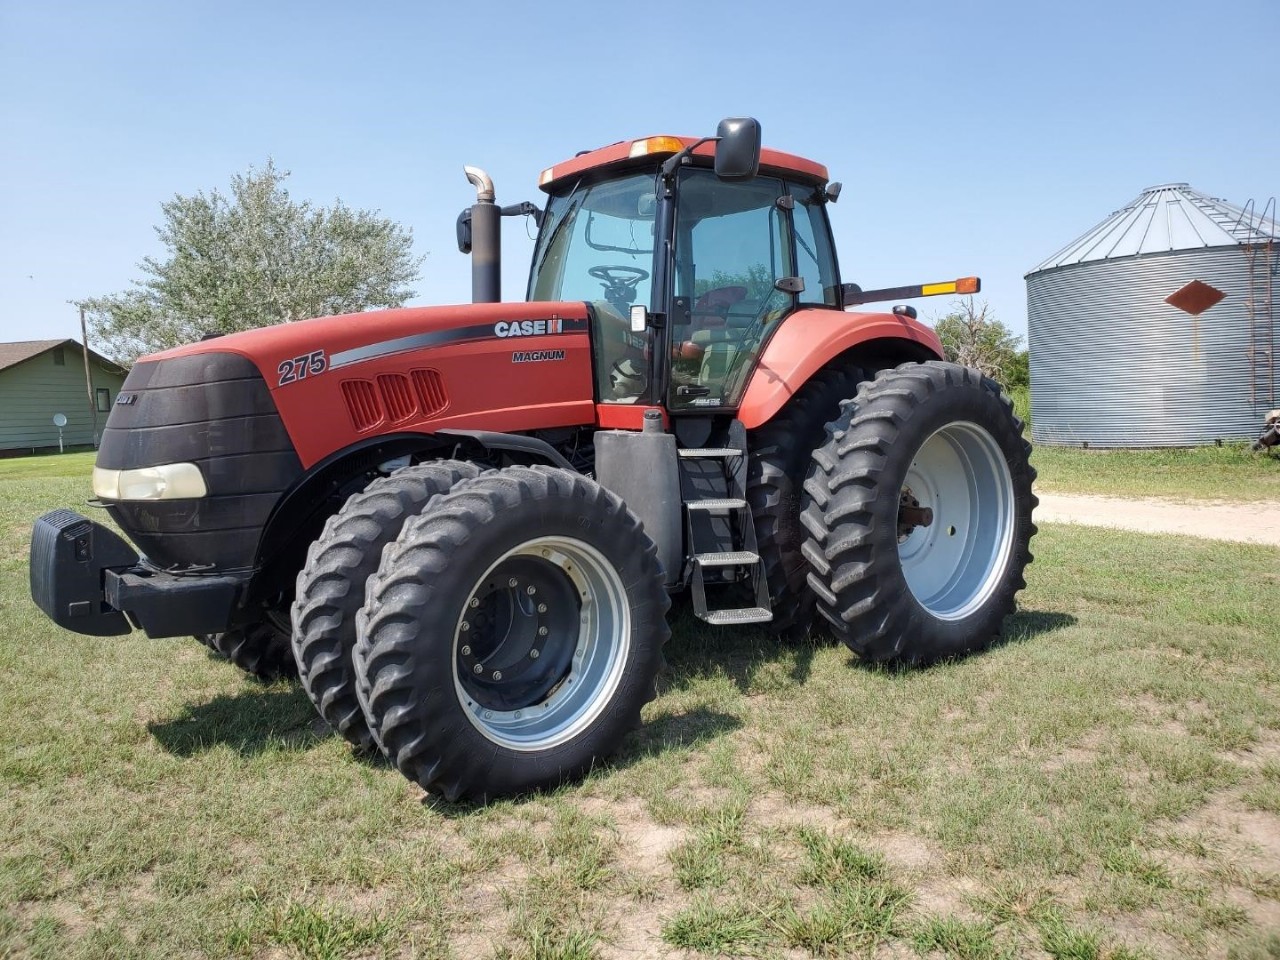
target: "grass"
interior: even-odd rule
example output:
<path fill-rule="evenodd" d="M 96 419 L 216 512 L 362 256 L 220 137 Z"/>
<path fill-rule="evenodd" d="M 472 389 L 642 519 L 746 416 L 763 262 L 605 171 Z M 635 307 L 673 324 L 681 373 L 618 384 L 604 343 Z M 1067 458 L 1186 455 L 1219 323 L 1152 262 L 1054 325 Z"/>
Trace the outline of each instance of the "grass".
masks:
<path fill-rule="evenodd" d="M 1125 497 L 1156 497 L 1189 500 L 1222 500 L 1240 502 L 1280 500 L 1280 454 L 1250 451 L 1247 443 L 1182 449 L 1136 450 L 1085 450 L 1037 445 L 1031 459 L 1039 474 L 1037 486 L 1046 492 L 1088 494 Z"/>
<path fill-rule="evenodd" d="M 1074 958 L 1278 957 L 1280 896 L 1280 656 L 1273 602 L 1280 584 L 1280 549 L 1049 525 L 1037 538 L 1028 587 L 1002 646 L 959 662 L 909 671 L 864 667 L 831 643 L 783 647 L 757 631 L 708 631 L 679 606 L 659 695 L 617 757 L 577 785 L 479 808 L 424 796 L 390 767 L 359 758 L 321 725 L 299 687 L 251 681 L 192 641 L 84 637 L 58 631 L 27 599 L 27 537 L 36 514 L 87 499 L 87 456 L 0 462 L 0 904 L 0 957 L 401 957 L 596 958 L 619 956 Z"/>

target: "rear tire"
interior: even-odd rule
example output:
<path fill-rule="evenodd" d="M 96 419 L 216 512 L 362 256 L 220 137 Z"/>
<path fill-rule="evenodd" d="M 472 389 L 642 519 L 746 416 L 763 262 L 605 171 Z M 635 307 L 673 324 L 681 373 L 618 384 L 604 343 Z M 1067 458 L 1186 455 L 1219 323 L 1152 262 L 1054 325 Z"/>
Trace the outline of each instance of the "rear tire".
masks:
<path fill-rule="evenodd" d="M 328 520 L 321 535 L 311 544 L 303 570 L 299 573 L 292 613 L 292 649 L 301 683 L 322 717 L 350 743 L 368 752 L 378 749 L 357 699 L 351 657 L 356 641 L 356 615 L 365 600 L 366 581 L 378 568 L 384 547 L 398 536 L 407 520 L 421 511 L 434 495 L 446 493 L 461 480 L 479 475 L 479 467 L 462 461 L 440 461 L 404 468 L 374 482 L 348 499 L 339 512 Z"/>
<path fill-rule="evenodd" d="M 812 462 L 812 453 L 824 442 L 827 424 L 841 416 L 841 402 L 853 397 L 866 374 L 859 368 L 842 366 L 821 368 L 770 421 L 752 433 L 748 444 L 750 453 L 746 489 L 754 521 L 759 554 L 772 602 L 773 618 L 767 629 L 789 639 L 802 639 L 809 632 L 814 616 L 815 596 L 805 580 L 809 567 L 801 552 L 805 534 L 800 519 L 803 502 L 803 485 Z"/>
<path fill-rule="evenodd" d="M 664 616 L 669 604 L 655 547 L 620 499 L 586 477 L 549 467 L 512 467 L 460 483 L 406 525 L 397 542 L 385 551 L 379 572 L 369 581 L 366 605 L 359 615 L 355 663 L 360 701 L 369 724 L 394 764 L 410 779 L 452 801 L 464 797 L 480 800 L 553 785 L 579 776 L 617 747 L 624 734 L 638 724 L 641 706 L 652 698 L 669 630 Z"/>
<path fill-rule="evenodd" d="M 904 364 L 865 383 L 837 421 L 829 426 L 827 442 L 814 453 L 814 469 L 804 488 L 809 499 L 801 517 L 808 535 L 803 549 L 812 569 L 807 580 L 817 596 L 817 606 L 834 631 L 857 654 L 874 661 L 927 662 L 987 647 L 999 634 L 1005 616 L 1013 610 L 1031 555 L 1034 468 L 1028 462 L 1030 446 L 1022 437 L 1022 426 L 998 384 L 975 371 L 948 363 Z M 927 525 L 922 509 L 933 511 Z"/>

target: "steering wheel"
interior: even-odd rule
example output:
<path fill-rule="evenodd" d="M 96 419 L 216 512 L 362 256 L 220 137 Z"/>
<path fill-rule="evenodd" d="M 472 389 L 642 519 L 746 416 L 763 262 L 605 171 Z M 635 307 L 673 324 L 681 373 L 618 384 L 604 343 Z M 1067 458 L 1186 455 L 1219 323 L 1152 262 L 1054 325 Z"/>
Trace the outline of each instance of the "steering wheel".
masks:
<path fill-rule="evenodd" d="M 634 291 L 638 284 L 649 277 L 649 272 L 641 268 L 625 265 L 602 265 L 593 267 L 588 270 L 589 276 L 601 280 L 607 288 L 614 287 L 625 287 Z"/>

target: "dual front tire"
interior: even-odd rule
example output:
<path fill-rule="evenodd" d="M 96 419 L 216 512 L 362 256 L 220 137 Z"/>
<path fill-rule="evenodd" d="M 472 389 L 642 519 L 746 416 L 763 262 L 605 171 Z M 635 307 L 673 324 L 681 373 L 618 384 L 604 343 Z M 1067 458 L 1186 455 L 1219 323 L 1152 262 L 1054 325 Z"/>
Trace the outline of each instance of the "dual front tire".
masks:
<path fill-rule="evenodd" d="M 616 749 L 623 736 L 638 724 L 642 705 L 652 699 L 669 631 L 665 617 L 669 605 L 655 548 L 621 500 L 588 478 L 557 469 L 514 467 L 462 482 L 408 524 L 368 584 L 367 601 L 359 616 L 354 662 L 359 700 L 389 759 L 410 779 L 450 799 L 483 799 L 552 785 L 578 777 Z"/>
<path fill-rule="evenodd" d="M 665 615 L 669 604 L 654 546 L 621 500 L 586 477 L 550 468 L 513 468 L 485 473 L 467 462 L 441 461 L 400 470 L 349 499 L 312 546 L 298 581 L 293 609 L 293 650 L 303 687 L 328 723 L 359 749 L 381 750 L 410 779 L 451 799 L 480 799 L 547 786 L 580 775 L 611 752 L 639 719 L 640 708 L 651 698 L 668 631 Z"/>

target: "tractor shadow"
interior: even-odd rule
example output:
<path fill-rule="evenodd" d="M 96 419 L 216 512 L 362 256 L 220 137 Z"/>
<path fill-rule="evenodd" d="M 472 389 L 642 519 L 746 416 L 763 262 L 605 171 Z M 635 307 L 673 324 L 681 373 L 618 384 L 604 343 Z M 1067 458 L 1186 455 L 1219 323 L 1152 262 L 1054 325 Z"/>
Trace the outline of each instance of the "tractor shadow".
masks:
<path fill-rule="evenodd" d="M 272 751 L 304 752 L 336 735 L 317 714 L 305 692 L 298 684 L 287 681 L 276 681 L 269 684 L 259 683 L 233 694 L 219 694 L 206 702 L 189 704 L 174 718 L 148 723 L 148 730 L 160 745 L 171 754 L 184 757 L 197 756 L 221 746 L 229 747 L 245 758 Z"/>
<path fill-rule="evenodd" d="M 669 614 L 672 636 L 665 649 L 667 668 L 659 677 L 658 686 L 660 695 L 689 688 L 709 680 L 728 679 L 742 693 L 749 693 L 785 680 L 797 684 L 803 684 L 811 674 L 814 656 L 819 649 L 833 642 L 825 636 L 791 642 L 781 640 L 764 630 L 748 627 L 727 628 L 710 626 L 697 619 L 686 596 L 675 600 Z"/>
<path fill-rule="evenodd" d="M 149 732 L 167 752 L 190 758 L 224 746 L 246 757 L 272 751 L 304 752 L 338 736 L 318 715 L 302 688 L 296 682 L 276 681 L 270 684 L 254 682 L 234 694 L 218 694 L 206 702 L 189 704 L 176 717 L 147 724 Z M 822 630 L 802 642 L 784 642 L 761 630 L 709 628 L 695 617 L 690 603 L 677 601 L 671 609 L 672 639 L 666 648 L 667 666 L 658 679 L 659 697 L 723 680 L 730 682 L 739 692 L 749 694 L 788 683 L 803 684 L 810 676 L 817 652 L 838 643 Z M 741 728 L 740 718 L 706 706 L 696 706 L 678 713 L 665 713 L 644 723 L 604 767 L 622 769 L 652 757 L 687 751 Z M 1006 619 L 1003 634 L 990 650 L 1020 645 L 1076 624 L 1075 616 L 1055 611 L 1021 610 Z M 952 660 L 912 667 L 868 663 L 850 655 L 848 663 L 851 669 L 909 671 L 942 669 Z M 352 751 L 357 761 L 376 767 L 388 766 L 384 757 Z M 986 650 L 968 656 L 984 656 Z"/>

